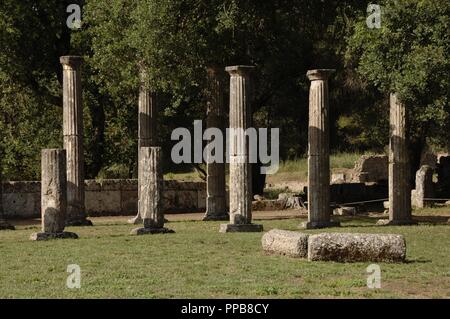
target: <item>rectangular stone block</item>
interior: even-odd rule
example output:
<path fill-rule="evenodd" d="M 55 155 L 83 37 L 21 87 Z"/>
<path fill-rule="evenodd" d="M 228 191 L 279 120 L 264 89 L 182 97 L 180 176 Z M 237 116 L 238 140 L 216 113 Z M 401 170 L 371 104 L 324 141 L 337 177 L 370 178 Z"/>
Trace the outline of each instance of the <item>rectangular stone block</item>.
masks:
<path fill-rule="evenodd" d="M 266 253 L 273 254 L 284 255 L 297 258 L 306 258 L 308 250 L 308 234 L 298 232 L 275 229 L 263 234 L 262 241 L 262 245 L 263 249 Z"/>
<path fill-rule="evenodd" d="M 371 234 L 349 233 L 322 233 L 320 234 L 310 235 L 308 239 L 308 260 L 313 261 L 359 262 L 404 262 L 406 255 L 406 243 L 403 235 L 387 234 Z"/>

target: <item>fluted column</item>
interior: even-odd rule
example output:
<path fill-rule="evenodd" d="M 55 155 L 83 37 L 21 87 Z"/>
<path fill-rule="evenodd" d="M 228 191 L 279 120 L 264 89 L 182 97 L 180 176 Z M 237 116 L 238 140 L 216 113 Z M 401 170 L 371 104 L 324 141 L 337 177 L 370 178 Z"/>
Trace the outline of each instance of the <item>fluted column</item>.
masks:
<path fill-rule="evenodd" d="M 91 221 L 87 220 L 85 209 L 84 170 L 83 137 L 83 111 L 82 100 L 81 77 L 80 70 L 82 62 L 82 58 L 77 56 L 64 56 L 59 59 L 63 67 L 63 128 L 64 148 L 67 154 L 67 215 L 66 224 L 73 226 L 81 226 L 92 225 Z"/>
<path fill-rule="evenodd" d="M 250 83 L 250 74 L 254 67 L 248 66 L 230 66 L 225 69 L 230 75 L 230 171 L 230 224 L 222 224 L 220 228 L 220 232 L 236 232 L 263 231 L 262 225 L 252 224 L 252 192 L 251 165 L 249 162 L 249 146 L 245 134 L 245 130 L 251 126 L 252 115 L 251 110 Z"/>
<path fill-rule="evenodd" d="M 328 78 L 335 71 L 328 69 L 308 70 L 307 75 L 311 83 L 309 101 L 309 118 L 308 147 L 308 221 L 303 226 L 307 228 L 321 228 L 339 226 L 339 222 L 332 222 L 330 219 L 331 214 L 330 201 L 330 179 L 329 144 L 329 112 L 328 89 Z"/>
<path fill-rule="evenodd" d="M 16 228 L 15 227 L 8 223 L 4 216 L 3 205 L 3 188 L 2 177 L 1 166 L 0 169 L 0 230 L 13 230 Z M 1 164 L 1 159 L 0 162 Z"/>
<path fill-rule="evenodd" d="M 213 162 L 211 158 L 206 158 L 207 165 L 207 188 L 206 209 L 206 213 L 203 220 L 228 220 L 229 218 L 226 206 L 225 169 L 224 157 L 221 162 Z M 207 70 L 208 75 L 207 106 L 207 128 L 216 128 L 221 130 L 224 137 L 224 123 L 223 86 L 224 84 L 222 72 L 223 70 L 216 67 L 212 67 Z M 209 151 L 206 156 L 210 156 Z"/>
<path fill-rule="evenodd" d="M 168 233 L 172 231 L 164 227 L 163 194 L 163 187 L 162 158 L 162 152 L 160 147 L 141 147 L 139 150 L 139 170 L 138 175 L 139 183 L 139 197 L 138 208 L 139 214 L 143 220 L 144 226 L 143 228 L 138 228 L 133 230 L 132 233 L 138 235 L 160 233 Z"/>
<path fill-rule="evenodd" d="M 410 173 L 410 168 L 408 152 L 407 119 L 407 113 L 405 104 L 400 101 L 396 94 L 390 94 L 390 132 L 389 155 L 389 220 L 382 220 L 378 221 L 378 225 L 403 225 L 414 224 L 412 219 Z"/>
<path fill-rule="evenodd" d="M 67 189 L 66 166 L 66 151 L 59 149 L 42 149 L 41 170 L 41 215 L 42 233 L 35 233 L 31 235 L 31 240 L 44 240 L 56 238 L 79 238 L 76 234 L 68 232 L 64 232 L 67 209 Z"/>
<path fill-rule="evenodd" d="M 156 132 L 157 126 L 157 111 L 156 94 L 148 89 L 146 84 L 147 74 L 145 70 L 141 68 L 140 75 L 140 82 L 138 106 L 138 166 L 140 162 L 140 153 L 139 149 L 142 147 L 148 147 L 157 146 L 157 136 Z M 132 224 L 138 224 L 142 223 L 142 219 L 138 211 L 137 216 L 127 221 Z"/>
<path fill-rule="evenodd" d="M 156 98 L 155 94 L 148 89 L 146 85 L 146 79 L 147 77 L 145 71 L 141 71 L 140 77 L 141 81 L 139 92 L 139 96 L 138 107 L 139 111 L 138 118 L 138 141 L 139 147 L 146 147 L 155 146 L 157 143 L 156 138 L 157 116 L 157 109 Z"/>

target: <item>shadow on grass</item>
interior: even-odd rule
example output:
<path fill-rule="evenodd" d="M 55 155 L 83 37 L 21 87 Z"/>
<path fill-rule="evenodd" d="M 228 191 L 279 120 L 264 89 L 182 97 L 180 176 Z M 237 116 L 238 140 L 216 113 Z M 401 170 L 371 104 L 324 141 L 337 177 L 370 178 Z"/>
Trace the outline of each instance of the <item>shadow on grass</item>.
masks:
<path fill-rule="evenodd" d="M 449 216 L 430 215 L 422 216 L 418 216 L 414 215 L 413 218 L 416 221 L 422 223 L 428 223 L 432 225 L 448 225 L 450 218 Z"/>
<path fill-rule="evenodd" d="M 431 260 L 419 258 L 417 259 L 406 259 L 404 263 L 407 264 L 414 264 L 419 263 L 421 264 L 430 263 L 433 261 Z"/>

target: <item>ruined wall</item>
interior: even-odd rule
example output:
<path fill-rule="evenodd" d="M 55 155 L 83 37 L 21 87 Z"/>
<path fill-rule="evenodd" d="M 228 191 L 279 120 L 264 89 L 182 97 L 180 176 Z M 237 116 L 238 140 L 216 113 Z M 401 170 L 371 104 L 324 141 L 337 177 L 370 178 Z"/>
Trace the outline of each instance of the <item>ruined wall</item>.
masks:
<path fill-rule="evenodd" d="M 101 181 L 89 180 L 85 180 L 85 202 L 87 214 L 90 216 L 132 215 L 137 213 L 137 180 L 131 180 L 118 179 L 114 180 L 105 180 Z M 40 182 L 5 182 L 3 190 L 3 201 L 5 216 L 9 218 L 36 218 L 40 216 L 40 212 L 41 200 L 40 195 L 41 189 Z M 181 182 L 172 180 L 164 182 L 164 205 L 166 212 L 189 212 L 204 211 L 206 204 L 206 184 L 202 182 Z"/>

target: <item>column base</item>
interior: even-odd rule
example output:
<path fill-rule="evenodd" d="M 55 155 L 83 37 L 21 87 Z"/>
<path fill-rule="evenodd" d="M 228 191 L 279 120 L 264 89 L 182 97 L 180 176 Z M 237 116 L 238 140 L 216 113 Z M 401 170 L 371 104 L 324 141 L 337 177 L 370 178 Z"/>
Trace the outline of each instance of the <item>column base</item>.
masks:
<path fill-rule="evenodd" d="M 30 239 L 30 240 L 37 241 L 47 240 L 56 239 L 78 239 L 78 235 L 72 232 L 51 233 L 40 232 L 42 233 L 35 233 L 31 234 Z"/>
<path fill-rule="evenodd" d="M 164 227 L 160 228 L 147 228 L 141 227 L 143 228 L 136 228 L 131 231 L 131 234 L 134 235 L 138 235 L 155 234 L 174 233 L 176 232 L 172 230 Z"/>
<path fill-rule="evenodd" d="M 127 222 L 130 224 L 136 225 L 144 223 L 143 222 L 143 221 L 140 215 L 138 213 L 138 215 L 128 220 Z"/>
<path fill-rule="evenodd" d="M 230 220 L 228 213 L 219 214 L 215 215 L 216 214 L 210 214 L 206 213 L 203 218 L 202 220 L 205 221 L 226 221 Z"/>
<path fill-rule="evenodd" d="M 301 229 L 317 229 L 335 227 L 341 227 L 340 222 L 336 221 L 318 222 L 311 222 L 307 221 L 309 222 L 304 222 L 298 227 Z"/>
<path fill-rule="evenodd" d="M 15 227 L 4 220 L 0 220 L 0 230 L 15 230 Z"/>
<path fill-rule="evenodd" d="M 93 222 L 87 219 L 78 219 L 80 220 L 76 220 L 66 221 L 65 225 L 68 227 L 71 226 L 93 226 Z"/>
<path fill-rule="evenodd" d="M 220 227 L 219 232 L 223 233 L 234 232 L 262 232 L 263 230 L 263 225 L 255 224 L 221 224 Z"/>
<path fill-rule="evenodd" d="M 393 220 L 385 219 L 381 219 L 377 221 L 376 225 L 381 226 L 401 226 L 414 225 L 418 225 L 418 222 L 417 222 L 413 220 Z"/>

